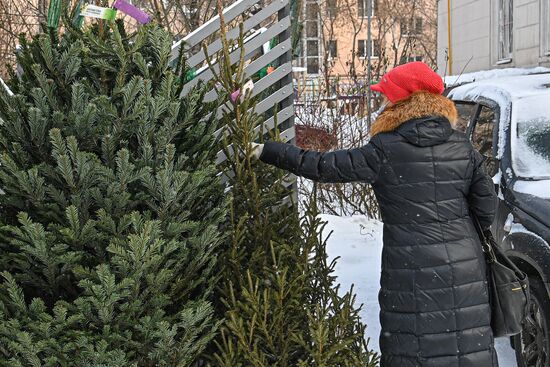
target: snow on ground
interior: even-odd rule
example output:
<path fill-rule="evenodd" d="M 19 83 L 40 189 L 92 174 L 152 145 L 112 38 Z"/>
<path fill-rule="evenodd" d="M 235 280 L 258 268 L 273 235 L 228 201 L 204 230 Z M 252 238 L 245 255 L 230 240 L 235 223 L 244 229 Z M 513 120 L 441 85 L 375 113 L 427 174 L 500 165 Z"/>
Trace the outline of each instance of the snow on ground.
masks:
<path fill-rule="evenodd" d="M 362 216 L 342 217 L 322 214 L 321 218 L 327 222 L 325 229 L 325 235 L 333 231 L 327 243 L 327 251 L 331 258 L 340 257 L 336 267 L 336 274 L 343 291 L 348 290 L 354 284 L 354 291 L 357 295 L 357 304 L 364 304 L 361 314 L 362 319 L 367 325 L 367 335 L 370 339 L 369 347 L 379 352 L 378 335 L 380 331 L 380 327 L 378 315 L 379 309 L 377 297 L 379 288 L 382 242 L 382 222 L 370 220 Z M 511 348 L 507 338 L 499 338 L 496 343 L 496 347 L 499 358 L 500 367 L 517 367 L 513 350 Z"/>

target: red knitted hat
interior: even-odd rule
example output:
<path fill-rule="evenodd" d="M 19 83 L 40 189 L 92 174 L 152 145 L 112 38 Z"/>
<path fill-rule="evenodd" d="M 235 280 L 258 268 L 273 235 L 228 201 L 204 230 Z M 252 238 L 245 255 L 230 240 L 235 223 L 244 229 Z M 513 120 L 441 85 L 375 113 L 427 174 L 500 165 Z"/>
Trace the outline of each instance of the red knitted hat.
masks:
<path fill-rule="evenodd" d="M 387 73 L 383 76 L 379 83 L 371 86 L 371 90 L 381 92 L 393 103 L 406 98 L 416 91 L 425 91 L 436 94 L 441 94 L 444 90 L 444 84 L 442 78 L 437 74 L 426 64 L 422 62 L 413 62 L 398 66 Z"/>

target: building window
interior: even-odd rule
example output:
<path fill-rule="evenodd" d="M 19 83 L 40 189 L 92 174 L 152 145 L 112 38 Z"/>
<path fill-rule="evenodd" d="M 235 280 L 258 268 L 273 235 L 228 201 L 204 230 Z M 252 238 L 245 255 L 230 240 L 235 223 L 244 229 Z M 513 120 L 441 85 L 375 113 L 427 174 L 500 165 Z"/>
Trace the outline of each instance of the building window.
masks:
<path fill-rule="evenodd" d="M 401 35 L 406 37 L 408 36 L 412 36 L 419 35 L 423 33 L 423 18 L 421 17 L 413 17 L 415 18 L 406 19 L 402 20 L 400 25 Z"/>
<path fill-rule="evenodd" d="M 312 74 L 317 74 L 319 71 L 319 40 L 306 40 L 306 61 L 307 73 Z"/>
<path fill-rule="evenodd" d="M 363 58 L 365 58 L 367 55 L 367 50 L 366 43 L 367 45 L 367 40 L 360 40 L 362 39 L 358 40 L 357 53 L 358 57 Z"/>
<path fill-rule="evenodd" d="M 407 63 L 412 62 L 424 61 L 422 56 L 417 56 L 409 55 L 408 57 L 407 55 L 406 61 Z"/>
<path fill-rule="evenodd" d="M 307 58 L 307 64 L 306 66 L 308 75 L 309 74 L 318 74 L 319 72 L 319 59 L 317 58 Z"/>
<path fill-rule="evenodd" d="M 372 43 L 372 57 L 379 57 L 380 55 L 380 49 L 381 51 L 380 45 L 380 41 L 378 40 L 373 40 Z"/>
<path fill-rule="evenodd" d="M 329 40 L 328 49 L 328 54 L 329 58 L 336 58 L 338 57 L 337 42 L 336 40 Z"/>
<path fill-rule="evenodd" d="M 421 17 L 416 17 L 415 20 L 415 33 L 418 34 L 422 34 L 423 32 L 423 18 Z"/>
<path fill-rule="evenodd" d="M 326 6 L 327 16 L 332 19 L 336 18 L 338 11 L 337 4 L 337 0 L 327 0 Z"/>
<path fill-rule="evenodd" d="M 314 38 L 318 37 L 318 22 L 315 20 L 309 20 L 311 21 L 306 21 L 306 37 L 310 38 Z"/>
<path fill-rule="evenodd" d="M 320 19 L 320 10 L 319 5 L 316 0 L 306 0 L 305 5 L 305 34 L 302 53 L 303 57 L 303 64 L 306 68 L 308 74 L 319 74 L 319 69 L 320 61 L 319 59 L 321 42 L 319 37 L 321 32 Z"/>
<path fill-rule="evenodd" d="M 318 41 L 316 40 L 308 40 L 307 43 L 307 56 L 319 56 L 319 52 Z"/>
<path fill-rule="evenodd" d="M 411 62 L 419 61 L 423 61 L 423 56 L 422 56 L 407 54 L 406 55 L 405 53 L 401 55 L 400 60 L 400 64 L 403 64 Z"/>
<path fill-rule="evenodd" d="M 319 6 L 317 3 L 313 2 L 306 4 L 306 19 L 310 20 L 317 19 L 319 14 Z"/>
<path fill-rule="evenodd" d="M 359 17 L 363 17 L 364 18 L 368 17 L 368 0 L 357 0 L 358 12 Z M 371 14 L 369 15 L 373 16 L 377 13 L 378 7 L 378 1 L 376 0 L 370 0 L 371 1 Z"/>
<path fill-rule="evenodd" d="M 509 60 L 512 58 L 513 48 L 513 0 L 498 0 L 497 5 L 498 3 L 498 60 L 501 61 Z"/>
<path fill-rule="evenodd" d="M 358 40 L 358 51 L 357 53 L 359 58 L 367 58 L 370 53 L 372 58 L 375 58 L 379 57 L 380 45 L 380 44 L 379 40 L 372 40 L 369 47 L 368 41 L 366 40 Z"/>

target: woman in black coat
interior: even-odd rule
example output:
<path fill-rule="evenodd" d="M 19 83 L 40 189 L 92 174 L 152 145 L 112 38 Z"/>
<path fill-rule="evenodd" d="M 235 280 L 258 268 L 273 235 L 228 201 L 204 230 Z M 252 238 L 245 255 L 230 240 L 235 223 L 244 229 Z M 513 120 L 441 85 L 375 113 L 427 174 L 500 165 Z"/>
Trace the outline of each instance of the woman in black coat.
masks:
<path fill-rule="evenodd" d="M 381 367 L 497 367 L 498 363 L 490 323 L 491 317 L 487 287 L 485 261 L 480 242 L 470 216 L 470 209 L 478 216 L 483 226 L 488 228 L 493 220 L 496 202 L 493 184 L 482 168 L 482 158 L 463 133 L 453 130 L 457 115 L 453 102 L 440 95 L 443 88 L 442 79 L 424 64 L 414 63 L 401 66 L 385 75 L 381 83 L 373 88 L 383 93 L 392 102 L 373 124 L 370 143 L 360 148 L 323 153 L 303 150 L 288 144 L 269 142 L 259 148 L 260 160 L 318 182 L 366 182 L 371 184 L 378 200 L 384 225 L 380 301 L 380 318 L 382 329 L 380 337 Z"/>

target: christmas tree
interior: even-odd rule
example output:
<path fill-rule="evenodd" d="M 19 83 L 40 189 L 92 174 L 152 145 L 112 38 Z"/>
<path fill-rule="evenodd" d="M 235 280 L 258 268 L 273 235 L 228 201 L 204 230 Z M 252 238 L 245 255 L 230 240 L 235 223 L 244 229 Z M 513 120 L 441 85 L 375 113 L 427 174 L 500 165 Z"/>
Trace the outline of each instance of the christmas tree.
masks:
<path fill-rule="evenodd" d="M 216 120 L 217 103 L 204 103 L 203 98 L 211 86 L 200 86 L 181 100 L 180 93 L 189 74 L 181 55 L 174 70 L 170 61 L 171 35 L 152 25 L 141 27 L 136 34 L 128 35 L 121 23 L 99 21 L 81 31 L 65 21 L 65 31 L 61 36 L 53 28 L 27 42 L 22 38 L 18 61 L 21 73 L 8 81 L 13 97 L 0 87 L 0 274 L 0 365 L 89 366 L 317 366 L 375 366 L 377 357 L 369 351 L 352 291 L 340 292 L 333 273 L 335 263 L 327 261 L 326 246 L 315 203 L 307 203 L 305 213 L 300 214 L 282 172 L 254 161 L 250 143 L 259 138 L 254 130 L 263 120 L 254 112 L 255 100 L 244 93 L 233 100 L 229 97 L 245 85 L 243 52 L 240 63 L 231 66 L 228 50 L 233 46 L 225 37 L 223 16 L 221 34 L 225 46 L 217 58 L 221 66 L 216 77 L 221 100 L 227 101 L 221 121 Z M 214 162 L 220 147 L 229 158 L 223 167 L 215 167 Z M 226 126 L 223 142 L 214 140 L 214 132 L 221 126 Z M 224 174 L 225 187 L 220 182 L 220 168 Z"/>
<path fill-rule="evenodd" d="M 0 228 L 0 366 L 190 366 L 197 363 L 218 332 L 220 321 L 213 304 L 221 264 L 216 254 L 223 246 L 223 236 L 219 229 L 227 214 L 227 205 L 214 163 L 217 149 L 213 134 L 218 125 L 214 117 L 203 119 L 217 106 L 203 102 L 206 86 L 195 90 L 184 99 L 178 98 L 187 72 L 183 58 L 174 71 L 169 64 L 171 35 L 155 26 L 143 26 L 132 36 L 127 35 L 121 23 L 100 21 L 82 31 L 67 24 L 62 36 L 51 29 L 27 42 L 22 38 L 18 61 L 22 74 L 11 79 L 9 86 L 16 95 L 10 96 L 0 87 Z"/>
<path fill-rule="evenodd" d="M 227 127 L 224 153 L 229 159 L 225 168 L 230 192 L 229 238 L 224 257 L 225 265 L 220 289 L 222 303 L 218 308 L 226 316 L 220 334 L 216 340 L 217 348 L 212 362 L 212 366 L 229 367 L 245 366 L 264 367 L 308 366 L 325 367 L 361 366 L 372 367 L 377 363 L 377 356 L 369 351 L 365 337 L 365 325 L 361 323 L 353 292 L 340 293 L 333 272 L 335 263 L 327 260 L 326 245 L 315 202 L 305 204 L 306 212 L 300 216 L 292 193 L 285 187 L 285 173 L 254 161 L 251 142 L 264 137 L 264 132 L 258 137 L 253 130 L 262 123 L 262 117 L 254 113 L 255 102 L 245 90 L 244 86 L 251 83 L 245 79 L 243 51 L 240 62 L 232 66 L 228 50 L 237 47 L 244 51 L 242 34 L 236 45 L 227 39 L 220 5 L 218 5 L 221 22 L 221 37 L 225 50 L 217 55 L 220 71 L 216 75 L 220 94 L 225 96 L 223 123 Z M 276 133 L 269 138 L 277 139 Z"/>

